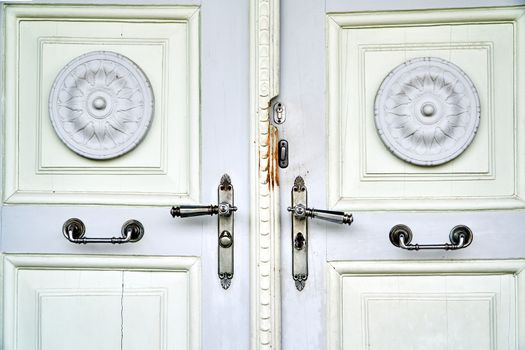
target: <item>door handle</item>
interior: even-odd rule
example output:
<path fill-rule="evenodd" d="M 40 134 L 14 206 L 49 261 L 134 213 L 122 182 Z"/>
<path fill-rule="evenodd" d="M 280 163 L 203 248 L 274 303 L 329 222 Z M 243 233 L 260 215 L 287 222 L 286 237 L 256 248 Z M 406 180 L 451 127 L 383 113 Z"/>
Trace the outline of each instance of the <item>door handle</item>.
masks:
<path fill-rule="evenodd" d="M 179 217 L 183 218 L 210 215 L 217 215 L 229 216 L 232 212 L 237 211 L 237 207 L 234 206 L 229 203 L 221 203 L 218 205 L 207 205 L 209 206 L 201 205 L 184 205 L 171 208 L 171 215 L 174 217 Z"/>
<path fill-rule="evenodd" d="M 134 243 L 142 239 L 144 232 L 144 227 L 138 220 L 129 220 L 124 223 L 121 230 L 121 237 L 106 237 L 108 238 L 100 237 L 96 238 L 90 237 L 85 237 L 85 233 L 86 231 L 84 223 L 78 218 L 70 218 L 64 223 L 62 228 L 63 234 L 70 242 L 79 244 L 96 243 L 109 243 L 113 244 Z"/>
<path fill-rule="evenodd" d="M 211 215 L 209 216 L 218 215 L 218 275 L 223 289 L 228 289 L 231 284 L 234 272 L 234 212 L 238 210 L 234 203 L 234 189 L 230 178 L 228 174 L 224 174 L 221 178 L 218 188 L 218 205 L 189 205 L 173 206 L 170 212 L 173 217 L 177 217 L 184 218 Z"/>
<path fill-rule="evenodd" d="M 295 179 L 291 194 L 292 206 L 287 209 L 291 212 L 292 222 L 292 274 L 297 290 L 303 290 L 308 276 L 308 219 L 318 219 L 335 223 L 351 225 L 353 221 L 352 214 L 339 211 L 320 210 L 307 207 L 307 189 L 305 185 L 304 180 L 300 175 Z"/>
<path fill-rule="evenodd" d="M 408 226 L 401 224 L 392 227 L 389 237 L 392 244 L 397 247 L 408 250 L 433 250 L 437 249 L 450 250 L 456 250 L 465 248 L 469 246 L 473 239 L 473 234 L 470 228 L 464 225 L 456 225 L 450 232 L 449 237 L 450 243 L 438 244 L 412 244 L 411 241 L 413 237 L 412 231 Z"/>
<path fill-rule="evenodd" d="M 299 219 L 310 218 L 316 218 L 322 220 L 340 224 L 346 224 L 351 225 L 353 218 L 352 214 L 347 213 L 339 211 L 322 210 L 306 208 L 302 203 L 293 207 L 288 207 L 287 210 L 293 213 L 294 217 Z"/>

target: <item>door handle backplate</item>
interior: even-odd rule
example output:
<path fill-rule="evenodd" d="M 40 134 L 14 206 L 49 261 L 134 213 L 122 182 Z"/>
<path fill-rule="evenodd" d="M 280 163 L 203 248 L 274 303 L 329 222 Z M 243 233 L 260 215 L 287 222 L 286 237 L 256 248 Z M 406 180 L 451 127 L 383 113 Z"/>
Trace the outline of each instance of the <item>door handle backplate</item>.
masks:
<path fill-rule="evenodd" d="M 308 195 L 304 180 L 300 175 L 295 180 L 291 193 L 291 197 L 292 206 L 288 208 L 292 218 L 292 274 L 297 290 L 303 290 L 308 276 L 308 219 L 318 219 L 335 223 L 351 225 L 353 221 L 352 214 L 338 211 L 320 210 L 308 208 Z"/>
<path fill-rule="evenodd" d="M 292 274 L 297 290 L 303 290 L 308 276 L 308 222 L 303 209 L 307 207 L 307 190 L 303 178 L 298 176 L 295 180 L 291 195 L 292 195 L 292 207 L 287 209 L 290 211 L 293 209 L 292 216 Z"/>
<path fill-rule="evenodd" d="M 221 179 L 218 188 L 218 205 L 189 205 L 175 206 L 171 208 L 171 216 L 184 218 L 189 217 L 209 215 L 218 215 L 218 274 L 221 284 L 224 289 L 228 289 L 231 284 L 234 272 L 234 212 L 238 210 L 234 205 L 234 189 L 230 178 L 228 174 L 224 174 Z"/>

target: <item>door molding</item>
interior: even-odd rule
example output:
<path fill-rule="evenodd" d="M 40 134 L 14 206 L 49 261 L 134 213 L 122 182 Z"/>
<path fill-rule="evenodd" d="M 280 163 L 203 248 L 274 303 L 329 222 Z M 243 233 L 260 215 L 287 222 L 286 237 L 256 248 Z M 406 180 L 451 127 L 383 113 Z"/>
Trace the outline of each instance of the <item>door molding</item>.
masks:
<path fill-rule="evenodd" d="M 71 204 L 161 206 L 170 206 L 176 203 L 197 203 L 200 196 L 201 169 L 199 73 L 200 61 L 200 10 L 199 6 L 135 4 L 123 5 L 105 3 L 91 4 L 56 4 L 46 1 L 38 4 L 3 4 L 1 10 L 3 18 L 4 64 L 3 82 L 6 88 L 3 92 L 3 163 L 3 202 L 11 204 Z M 150 81 L 158 80 L 152 85 L 155 95 L 156 122 L 141 146 L 143 150 L 109 162 L 97 163 L 78 156 L 64 146 L 51 128 L 51 122 L 47 116 L 47 96 L 57 67 L 46 63 L 55 61 L 52 56 L 59 50 L 52 47 L 71 48 L 63 52 L 63 58 L 73 55 L 74 50 L 115 50 L 133 60 L 147 74 Z M 155 30 L 149 34 L 126 34 L 125 38 L 119 37 L 120 25 L 127 23 L 144 25 Z M 91 26 L 98 26 L 101 20 L 114 24 L 103 33 L 86 35 L 74 25 L 75 20 Z M 141 55 L 130 55 L 131 51 L 146 45 L 151 49 L 148 59 L 141 60 Z M 54 22 L 71 26 L 59 33 L 49 29 L 44 30 L 44 24 Z M 182 79 L 170 79 L 170 73 L 180 71 L 188 75 Z M 179 52 L 187 54 L 187 60 L 172 57 Z M 174 97 L 177 103 L 167 102 L 172 91 L 177 91 Z M 21 103 L 34 95 L 36 103 Z M 106 181 L 98 181 L 92 174 L 105 176 Z M 152 161 L 150 152 L 160 155 Z M 36 90 L 31 92 L 25 88 L 26 84 Z M 186 161 L 180 155 L 188 151 Z M 23 26 L 37 26 L 29 30 Z M 30 105 L 30 111 L 21 107 Z M 158 181 L 149 181 L 152 175 Z M 176 23 L 181 29 L 173 29 Z M 27 57 L 36 60 L 27 62 Z M 168 132 L 175 136 L 168 138 Z M 176 40 L 177 35 L 184 39 Z"/>
<path fill-rule="evenodd" d="M 456 261 L 446 260 L 383 261 L 338 261 L 328 262 L 326 266 L 327 272 L 328 299 L 327 306 L 327 349 L 342 349 L 342 316 L 341 307 L 343 303 L 343 278 L 350 277 L 395 276 L 458 275 L 466 276 L 471 275 L 512 275 L 515 280 L 514 298 L 516 305 L 516 323 L 519 325 L 525 316 L 525 273 L 525 260 L 521 259 L 514 260 L 460 260 Z M 525 346 L 525 329 L 518 326 L 514 341 L 516 350 Z"/>
<path fill-rule="evenodd" d="M 280 272 L 279 195 L 279 182 L 277 148 L 278 137 L 277 130 L 270 122 L 270 114 L 272 99 L 279 93 L 279 0 L 250 0 L 250 84 L 251 136 L 252 140 L 251 161 L 252 176 L 251 180 L 251 230 L 252 234 L 250 258 L 251 262 L 251 343 L 252 349 L 280 349 Z"/>
<path fill-rule="evenodd" d="M 521 209 L 525 208 L 525 158 L 519 150 L 523 148 L 525 108 L 522 99 L 525 83 L 523 64 L 525 60 L 525 6 L 520 6 L 461 8 L 327 13 L 327 102 L 328 134 L 332 135 L 328 143 L 328 202 L 331 209 L 353 211 L 393 209 L 407 211 Z M 379 140 L 376 128 L 368 123 L 372 112 L 371 97 L 379 86 L 366 74 L 385 68 L 392 69 L 399 63 L 393 58 L 396 53 L 407 52 L 406 58 L 438 55 L 440 49 L 453 50 L 458 58 L 479 51 L 488 56 L 486 65 L 479 65 L 477 88 L 482 100 L 481 114 L 482 126 L 478 130 L 477 141 L 482 137 L 489 141 L 481 147 L 480 140 L 462 156 L 461 171 L 453 162 L 437 168 L 422 168 L 391 158 L 391 152 Z M 454 31 L 456 39 L 431 35 L 418 38 L 405 33 L 405 39 L 397 41 L 399 30 L 428 30 L 443 27 L 443 32 Z M 372 60 L 381 61 L 376 58 L 381 54 L 392 55 L 391 63 L 373 65 Z M 474 32 L 480 28 L 489 33 L 488 26 L 492 26 L 493 37 L 482 33 L 475 37 Z M 506 66 L 506 76 L 493 70 L 493 66 Z M 499 37 L 495 32 L 496 28 L 512 27 Z M 510 41 L 513 46 L 512 59 L 504 48 Z M 468 36 L 458 35 L 460 28 L 471 28 Z M 393 161 L 387 166 L 380 165 L 383 156 Z M 476 168 L 483 160 L 487 165 L 486 169 Z M 514 62 L 501 64 L 501 56 Z M 397 183 L 403 183 L 403 190 L 396 191 Z M 508 92 L 499 95 L 494 92 L 504 89 Z M 354 106 L 345 111 L 344 103 Z M 449 190 L 459 181 L 462 185 Z M 354 126 L 346 132 L 346 124 Z M 348 65 L 347 74 L 341 70 Z"/>
<path fill-rule="evenodd" d="M 0 261 L 3 265 L 2 269 L 3 275 L 3 338 L 4 349 L 17 349 L 17 335 L 18 311 L 19 272 L 30 270 L 79 271 L 114 271 L 131 272 L 135 271 L 160 272 L 179 272 L 187 274 L 188 305 L 191 310 L 188 321 L 190 331 L 188 349 L 200 349 L 201 345 L 201 267 L 200 259 L 196 257 L 162 257 L 142 256 L 74 255 L 16 254 L 4 254 Z M 83 288 L 79 283 L 78 288 Z"/>

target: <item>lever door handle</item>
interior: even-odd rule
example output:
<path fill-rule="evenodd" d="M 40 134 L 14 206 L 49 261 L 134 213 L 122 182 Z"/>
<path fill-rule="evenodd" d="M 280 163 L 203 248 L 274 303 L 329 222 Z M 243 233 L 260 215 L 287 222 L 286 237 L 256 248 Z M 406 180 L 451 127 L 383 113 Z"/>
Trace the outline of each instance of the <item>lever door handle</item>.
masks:
<path fill-rule="evenodd" d="M 351 225 L 353 221 L 352 214 L 339 211 L 321 210 L 308 208 L 307 197 L 307 190 L 303 178 L 299 175 L 295 180 L 291 193 L 292 201 L 292 206 L 287 208 L 292 215 L 292 274 L 297 290 L 303 290 L 308 276 L 308 219 L 318 219 L 334 223 Z"/>
<path fill-rule="evenodd" d="M 71 218 L 64 223 L 62 228 L 63 234 L 70 242 L 79 244 L 96 243 L 108 243 L 112 244 L 135 243 L 142 239 L 144 232 L 144 227 L 138 220 L 129 220 L 124 223 L 121 230 L 121 237 L 85 237 L 85 233 L 86 231 L 84 223 L 78 218 Z"/>
<path fill-rule="evenodd" d="M 293 213 L 294 217 L 298 219 L 311 218 L 315 218 L 326 221 L 339 224 L 346 224 L 351 225 L 353 221 L 353 217 L 352 214 L 339 211 L 322 210 L 310 208 L 308 208 L 301 204 L 292 207 L 288 207 L 287 210 Z"/>
<path fill-rule="evenodd" d="M 437 249 L 450 250 L 456 250 L 465 248 L 469 246 L 473 239 L 473 234 L 470 228 L 464 225 L 456 225 L 450 232 L 449 237 L 450 243 L 438 244 L 413 244 L 411 243 L 413 236 L 411 229 L 408 226 L 401 224 L 392 227 L 389 237 L 392 244 L 397 247 L 408 250 L 433 250 Z"/>
<path fill-rule="evenodd" d="M 180 217 L 182 218 L 199 216 L 212 215 L 218 214 L 218 206 L 210 205 L 207 206 L 203 205 L 183 205 L 181 206 L 173 206 L 170 212 L 173 218 Z"/>
<path fill-rule="evenodd" d="M 211 215 L 209 216 L 218 215 L 218 273 L 221 284 L 224 289 L 228 289 L 231 284 L 234 272 L 234 252 L 233 248 L 234 240 L 234 212 L 238 211 L 234 203 L 234 196 L 233 187 L 229 175 L 224 174 L 221 179 L 218 188 L 218 205 L 184 205 L 172 207 L 170 213 L 174 218 L 177 217 L 184 218 Z"/>
<path fill-rule="evenodd" d="M 170 214 L 174 217 L 179 217 L 183 218 L 209 215 L 213 216 L 214 215 L 230 216 L 232 212 L 237 211 L 237 207 L 234 206 L 229 203 L 225 202 L 218 205 L 188 205 L 176 206 L 172 207 Z"/>

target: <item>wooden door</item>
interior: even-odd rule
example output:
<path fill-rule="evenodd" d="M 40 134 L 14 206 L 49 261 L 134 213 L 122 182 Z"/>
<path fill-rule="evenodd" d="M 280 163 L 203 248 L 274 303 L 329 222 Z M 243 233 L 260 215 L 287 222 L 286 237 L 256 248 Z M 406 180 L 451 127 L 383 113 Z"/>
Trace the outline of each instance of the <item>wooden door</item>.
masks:
<path fill-rule="evenodd" d="M 15 4 L 3 6 L 4 62 L 4 147 L 2 226 L 1 248 L 4 255 L 3 349 L 245 349 L 249 347 L 249 280 L 248 269 L 249 167 L 248 68 L 248 3 L 240 1 L 226 3 L 189 1 L 159 5 L 62 4 Z M 217 272 L 217 219 L 209 216 L 189 219 L 172 219 L 169 207 L 184 204 L 217 204 L 217 190 L 222 174 L 229 173 L 235 190 L 235 267 L 231 287 L 223 290 Z M 120 237 L 122 224 L 130 218 L 141 222 L 146 232 L 139 242 L 122 244 L 73 244 L 62 235 L 62 225 L 70 218 L 80 218 L 86 226 L 86 237 Z M 143 127 L 147 132 L 133 140 L 123 137 Z M 50 119 L 54 110 L 62 119 Z M 75 125 L 76 118 L 88 118 Z M 121 125 L 134 122 L 138 127 Z"/>
<path fill-rule="evenodd" d="M 464 9 L 423 9 L 431 5 L 422 2 L 354 3 L 335 1 L 288 1 L 281 3 L 281 79 L 278 99 L 286 108 L 286 121 L 277 127 L 280 139 L 288 140 L 290 165 L 280 171 L 281 221 L 282 349 L 520 349 L 525 346 L 522 271 L 525 266 L 523 140 L 523 94 L 524 36 L 523 7 L 479 8 L 486 2 L 433 3 L 441 7 L 471 7 Z M 285 211 L 296 176 L 304 177 L 310 208 L 350 211 L 355 219 L 351 227 L 309 219 L 307 250 L 309 273 L 303 291 L 297 290 L 292 276 L 291 215 Z M 473 241 L 467 248 L 456 250 L 403 250 L 389 241 L 389 231 L 399 223 L 411 227 L 414 244 L 448 243 L 450 230 L 457 225 L 466 225 L 473 231 Z M 441 141 L 436 124 L 457 140 L 470 135 L 455 151 L 432 143 Z M 433 102 L 449 82 L 453 86 L 444 98 L 447 103 L 457 103 L 461 118 L 456 120 L 446 105 Z M 417 122 L 417 116 L 443 118 L 445 126 L 429 119 Z M 463 118 L 479 123 L 474 133 Z M 426 69 L 414 68 L 423 62 Z"/>

